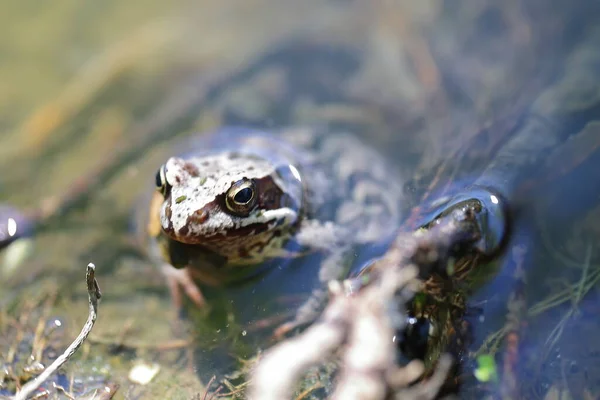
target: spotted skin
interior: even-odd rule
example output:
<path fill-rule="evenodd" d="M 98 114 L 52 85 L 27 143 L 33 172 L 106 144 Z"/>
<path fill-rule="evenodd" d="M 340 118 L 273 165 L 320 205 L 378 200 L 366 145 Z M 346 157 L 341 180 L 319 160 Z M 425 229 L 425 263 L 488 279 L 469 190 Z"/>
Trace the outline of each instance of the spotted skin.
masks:
<path fill-rule="evenodd" d="M 169 158 L 157 173 L 157 192 L 152 199 L 147 233 L 154 245 L 154 254 L 165 264 L 163 268 L 173 290 L 181 287 L 197 305 L 205 303 L 196 284 L 222 285 L 248 278 L 267 260 L 295 258 L 315 251 L 324 254 L 319 276 L 321 287 L 315 289 L 309 301 L 299 309 L 297 318 L 280 331 L 284 333 L 299 324 L 309 322 L 315 315 L 315 305 L 323 300 L 325 283 L 330 280 L 343 278 L 348 271 L 354 246 L 390 240 L 400 219 L 401 178 L 390 179 L 392 169 L 379 154 L 352 135 L 305 128 L 286 129 L 270 133 L 242 128 L 224 128 L 212 134 L 199 136 L 186 146 L 186 153 Z M 174 298 L 181 302 L 181 293 L 174 293 Z"/>

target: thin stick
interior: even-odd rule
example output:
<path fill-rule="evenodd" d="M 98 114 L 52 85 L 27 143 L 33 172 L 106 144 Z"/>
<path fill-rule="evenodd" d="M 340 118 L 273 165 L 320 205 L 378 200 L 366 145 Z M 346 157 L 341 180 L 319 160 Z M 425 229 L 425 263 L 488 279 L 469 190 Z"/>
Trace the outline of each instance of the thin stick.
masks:
<path fill-rule="evenodd" d="M 32 381 L 26 384 L 13 398 L 13 400 L 25 400 L 36 390 L 55 372 L 70 359 L 83 343 L 91 332 L 97 318 L 97 313 L 98 301 L 101 297 L 101 293 L 97 282 L 95 279 L 95 265 L 89 262 L 86 272 L 86 280 L 89 304 L 89 313 L 88 318 L 81 332 L 68 348 L 48 367 Z"/>
<path fill-rule="evenodd" d="M 217 376 L 213 375 L 206 386 L 204 395 L 202 400 L 207 400 L 209 392 L 210 387 L 212 383 L 213 383 Z"/>

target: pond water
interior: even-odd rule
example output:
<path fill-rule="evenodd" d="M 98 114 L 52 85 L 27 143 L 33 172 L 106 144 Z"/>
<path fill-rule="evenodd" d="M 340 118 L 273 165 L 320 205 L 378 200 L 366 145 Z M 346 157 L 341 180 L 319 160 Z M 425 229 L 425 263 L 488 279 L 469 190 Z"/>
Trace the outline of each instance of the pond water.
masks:
<path fill-rule="evenodd" d="M 241 125 L 262 128 L 318 124 L 334 131 L 347 130 L 366 139 L 398 169 L 391 176 L 404 186 L 402 228 L 418 228 L 445 198 L 469 192 L 471 185 L 491 188 L 506 200 L 510 210 L 510 235 L 502 250 L 486 267 L 495 273 L 473 290 L 466 318 L 474 334 L 465 353 L 465 372 L 470 375 L 477 355 L 494 354 L 502 376 L 509 307 L 516 293 L 520 300 L 518 383 L 521 398 L 545 398 L 564 390 L 574 398 L 596 398 L 600 392 L 600 347 L 596 342 L 600 252 L 597 248 L 600 169 L 600 7 L 591 1 L 514 1 L 498 3 L 473 0 L 376 2 L 327 0 L 238 0 L 191 2 L 106 2 L 98 4 L 59 0 L 47 7 L 30 1 L 7 3 L 0 15 L 0 86 L 0 201 L 44 221 L 34 237 L 17 240 L 0 252 L 0 357 L 5 363 L 23 340 L 48 357 L 75 337 L 87 315 L 84 266 L 94 261 L 103 294 L 98 322 L 87 345 L 60 382 L 65 385 L 71 375 L 121 385 L 115 398 L 190 398 L 200 392 L 218 363 L 203 357 L 205 347 L 189 343 L 194 338 L 219 341 L 226 326 L 245 357 L 254 352 L 253 332 L 228 320 L 231 309 L 210 320 L 193 310 L 178 324 L 161 271 L 141 257 L 132 230 L 136 214 L 145 211 L 145 198 L 153 189 L 155 171 L 181 139 L 225 125 Z M 160 365 L 160 374 L 147 386 L 128 382 L 127 373 L 137 362 Z M 284 310 L 292 312 L 301 295 L 285 287 L 303 276 L 291 276 L 279 285 Z M 54 327 L 45 353 L 35 333 L 40 321 Z M 480 398 L 479 387 L 466 379 L 461 398 Z M 231 306 L 238 314 L 253 306 L 242 292 Z M 0 385 L 0 396 L 11 391 Z"/>

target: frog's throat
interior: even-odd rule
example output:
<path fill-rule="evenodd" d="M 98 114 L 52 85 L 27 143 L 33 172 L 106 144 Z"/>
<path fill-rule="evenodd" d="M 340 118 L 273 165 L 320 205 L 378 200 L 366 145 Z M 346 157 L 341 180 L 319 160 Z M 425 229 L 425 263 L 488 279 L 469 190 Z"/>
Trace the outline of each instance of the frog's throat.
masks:
<path fill-rule="evenodd" d="M 187 268 L 194 279 L 201 283 L 213 286 L 227 285 L 248 280 L 268 269 L 265 263 L 249 262 L 246 260 L 235 260 L 240 262 L 232 262 L 226 258 L 211 250 L 199 245 L 191 245 L 179 242 L 163 235 L 160 241 L 165 256 L 175 268 Z"/>

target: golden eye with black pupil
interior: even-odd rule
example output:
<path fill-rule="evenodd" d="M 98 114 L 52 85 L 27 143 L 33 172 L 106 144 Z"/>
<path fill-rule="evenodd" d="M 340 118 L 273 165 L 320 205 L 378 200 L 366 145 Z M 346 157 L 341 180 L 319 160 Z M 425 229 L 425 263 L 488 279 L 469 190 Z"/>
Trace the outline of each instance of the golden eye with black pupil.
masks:
<path fill-rule="evenodd" d="M 156 188 L 161 194 L 166 195 L 168 187 L 168 184 L 166 178 L 166 170 L 165 165 L 162 165 L 158 170 L 155 176 L 155 182 Z"/>
<path fill-rule="evenodd" d="M 255 182 L 252 180 L 244 179 L 234 183 L 227 192 L 226 197 L 226 207 L 234 214 L 242 216 L 249 214 L 249 213 L 256 203 L 257 198 Z"/>

